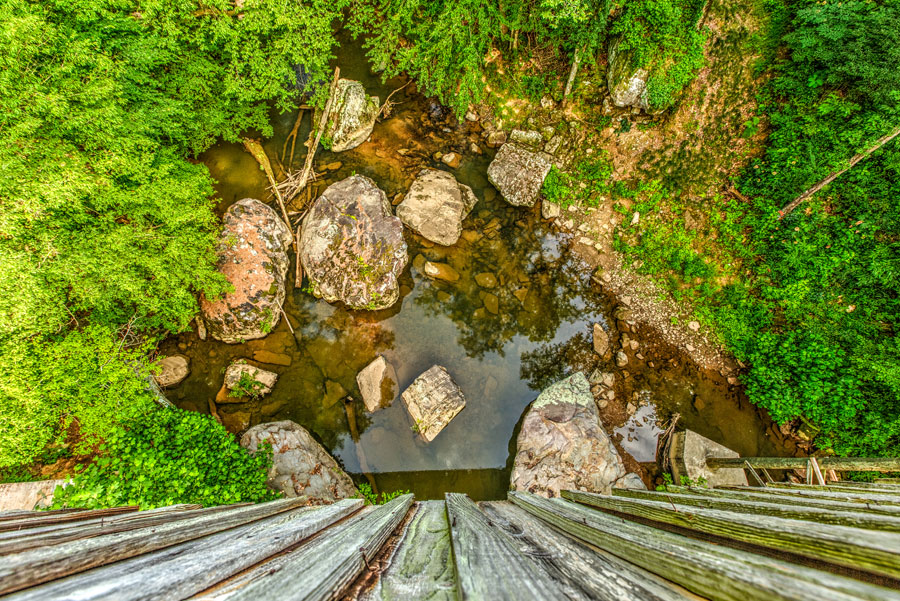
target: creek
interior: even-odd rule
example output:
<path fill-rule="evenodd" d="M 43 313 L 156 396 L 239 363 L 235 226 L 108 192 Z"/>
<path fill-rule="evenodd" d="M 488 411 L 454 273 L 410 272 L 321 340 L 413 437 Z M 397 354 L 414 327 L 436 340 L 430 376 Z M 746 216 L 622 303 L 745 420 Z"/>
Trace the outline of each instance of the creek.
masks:
<path fill-rule="evenodd" d="M 682 424 L 745 455 L 780 455 L 766 431 L 772 425 L 717 373 L 703 370 L 644 330 L 628 334 L 640 342 L 644 360 L 630 362 L 626 371 L 598 360 L 591 348 L 591 328 L 598 322 L 616 332 L 610 316 L 616 304 L 590 281 L 591 268 L 571 249 L 573 238 L 541 218 L 539 209 L 514 208 L 501 199 L 485 175 L 494 151 L 481 143 L 477 124 L 455 122 L 409 86 L 393 98 L 398 101 L 390 117 L 377 124 L 369 141 L 355 149 L 337 154 L 319 149 L 317 171 L 331 167 L 315 184 L 317 194 L 327 185 L 355 173 L 368 176 L 392 198 L 405 191 L 422 165 L 448 170 L 472 189 L 480 200 L 464 224 L 464 235 L 453 248 L 434 245 L 406 230 L 410 261 L 401 281 L 401 299 L 386 311 L 356 311 L 322 302 L 301 289 L 288 290 L 284 307 L 297 333 L 292 336 L 283 320 L 266 338 L 233 345 L 198 338 L 192 331 L 171 337 L 160 346 L 163 354 L 183 353 L 191 359 L 191 376 L 166 394 L 180 407 L 204 412 L 222 384 L 224 370 L 232 361 L 265 351 L 289 357 L 290 365 L 262 365 L 280 376 L 272 393 L 250 403 L 220 405 L 219 412 L 250 424 L 291 419 L 308 429 L 343 465 L 356 481 L 362 483 L 361 456 L 380 490 L 410 489 L 419 499 L 442 498 L 445 491 L 465 492 L 477 500 L 505 498 L 518 424 L 526 409 L 543 387 L 577 370 L 589 373 L 596 367 L 617 373 L 617 400 L 601 412 L 608 431 L 636 461 L 652 461 L 659 428 L 677 411 Z M 356 373 L 381 353 L 396 369 L 401 391 L 432 364 L 444 365 L 462 390 L 468 405 L 433 442 L 426 444 L 417 436 L 401 400 L 373 414 L 365 413 L 356 384 Z M 239 144 L 221 143 L 200 157 L 217 181 L 220 212 L 242 197 L 270 200 L 265 177 L 254 160 Z M 368 92 L 384 99 L 405 80 L 382 81 L 370 71 L 358 46 L 350 43 L 342 48 L 341 76 L 362 81 Z M 273 136 L 263 142 L 270 157 L 279 156 L 297 114 L 272 115 Z M 424 259 L 449 263 L 462 276 L 454 283 L 431 280 L 421 270 Z M 464 156 L 458 169 L 451 169 L 432 156 L 453 149 Z M 294 168 L 301 166 L 310 123 L 307 115 L 300 130 Z M 350 427 L 342 399 L 352 395 L 358 441 Z M 475 276 L 486 273 L 495 275 L 496 287 L 480 287 Z M 632 416 L 625 413 L 626 400 L 638 406 Z M 469 151 L 472 140 L 478 140 L 482 154 Z"/>

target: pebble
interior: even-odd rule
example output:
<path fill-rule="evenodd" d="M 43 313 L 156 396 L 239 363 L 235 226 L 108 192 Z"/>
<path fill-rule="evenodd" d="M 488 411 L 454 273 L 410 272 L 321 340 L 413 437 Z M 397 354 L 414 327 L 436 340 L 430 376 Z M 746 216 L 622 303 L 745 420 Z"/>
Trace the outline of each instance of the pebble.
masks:
<path fill-rule="evenodd" d="M 688 328 L 695 332 L 699 331 L 700 327 L 700 323 L 697 321 L 690 321 L 688 324 Z"/>

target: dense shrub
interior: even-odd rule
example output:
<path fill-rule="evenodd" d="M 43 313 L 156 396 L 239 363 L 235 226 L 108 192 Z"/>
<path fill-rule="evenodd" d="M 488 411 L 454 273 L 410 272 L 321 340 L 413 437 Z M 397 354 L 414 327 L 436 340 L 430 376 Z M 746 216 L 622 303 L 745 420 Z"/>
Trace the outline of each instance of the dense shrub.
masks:
<path fill-rule="evenodd" d="M 153 408 L 140 417 L 130 420 L 108 437 L 97 459 L 76 475 L 72 484 L 64 488 L 58 488 L 54 498 L 54 507 L 102 508 L 136 504 L 143 510 L 180 503 L 193 503 L 209 506 L 245 502 L 260 502 L 275 499 L 276 495 L 266 487 L 267 471 L 272 456 L 264 451 L 251 455 L 236 443 L 233 436 L 209 416 L 177 409 Z"/>

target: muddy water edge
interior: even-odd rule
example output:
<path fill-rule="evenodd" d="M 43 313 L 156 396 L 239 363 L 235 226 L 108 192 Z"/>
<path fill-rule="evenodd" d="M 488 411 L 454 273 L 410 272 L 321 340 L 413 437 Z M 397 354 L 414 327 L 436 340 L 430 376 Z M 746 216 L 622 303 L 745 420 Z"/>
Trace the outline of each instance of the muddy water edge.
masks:
<path fill-rule="evenodd" d="M 426 166 L 447 170 L 472 188 L 480 201 L 464 223 L 464 235 L 454 247 L 439 247 L 405 230 L 411 261 L 401 279 L 401 299 L 384 311 L 356 311 L 322 302 L 301 289 L 288 289 L 284 306 L 296 333 L 292 335 L 283 319 L 266 338 L 233 345 L 198 338 L 194 331 L 171 337 L 160 346 L 161 354 L 185 353 L 191 360 L 191 375 L 166 395 L 180 407 L 205 413 L 221 387 L 225 367 L 240 358 L 280 374 L 274 390 L 259 400 L 218 405 L 225 425 L 235 433 L 258 423 L 290 419 L 307 428 L 359 482 L 364 482 L 362 460 L 380 490 L 410 489 L 419 499 L 442 498 L 445 491 L 465 492 L 475 500 L 505 499 L 518 424 L 525 410 L 543 387 L 578 370 L 589 374 L 596 368 L 614 375 L 613 392 L 598 400 L 603 421 L 630 468 L 653 459 L 657 435 L 674 413 L 680 413 L 682 424 L 745 455 L 781 455 L 787 452 L 774 425 L 717 371 L 701 368 L 659 338 L 652 329 L 612 318 L 619 301 L 592 282 L 590 266 L 573 251 L 574 238 L 540 217 L 540 210 L 510 207 L 487 181 L 486 169 L 495 151 L 484 144 L 479 122 L 458 121 L 438 105 L 419 95 L 412 84 L 396 94 L 392 115 L 377 124 L 370 140 L 355 149 L 337 154 L 319 149 L 313 198 L 328 185 L 356 173 L 371 177 L 392 199 L 405 192 L 419 170 Z M 443 365 L 461 387 L 468 405 L 432 443 L 420 441 L 399 398 L 389 407 L 367 415 L 356 386 L 356 373 L 380 354 L 396 367 L 401 391 L 433 364 Z M 220 213 L 237 200 L 248 197 L 273 201 L 257 163 L 240 145 L 222 143 L 200 157 L 217 181 Z M 383 83 L 370 71 L 356 45 L 339 60 L 343 77 L 361 81 L 369 93 L 384 98 L 407 81 L 393 80 Z M 624 337 L 628 364 L 622 367 L 593 353 L 591 331 L 596 322 L 608 330 L 615 349 Z M 279 157 L 297 114 L 272 115 L 273 136 L 263 142 L 269 157 Z M 449 263 L 461 276 L 453 283 L 431 280 L 421 270 L 425 259 Z M 452 170 L 434 156 L 453 151 L 463 156 L 459 167 Z M 351 429 L 343 400 L 352 397 L 355 427 Z M 306 149 L 298 143 L 293 168 L 301 166 Z M 309 115 L 303 118 L 298 141 L 307 139 Z M 259 362 L 277 357 L 280 364 Z"/>

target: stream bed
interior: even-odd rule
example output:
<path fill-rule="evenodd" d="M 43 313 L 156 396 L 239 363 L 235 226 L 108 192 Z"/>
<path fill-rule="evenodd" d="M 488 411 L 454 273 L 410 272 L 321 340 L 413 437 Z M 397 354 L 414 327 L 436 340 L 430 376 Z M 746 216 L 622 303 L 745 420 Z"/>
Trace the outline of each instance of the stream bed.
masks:
<path fill-rule="evenodd" d="M 221 386 L 225 369 L 233 360 L 278 355 L 284 365 L 258 364 L 280 375 L 272 393 L 249 403 L 219 405 L 225 423 L 251 424 L 290 419 L 307 428 L 360 483 L 364 465 L 380 490 L 410 489 L 419 499 L 442 498 L 445 491 L 465 492 L 476 500 L 505 499 L 518 422 L 541 389 L 575 371 L 599 368 L 617 373 L 617 401 L 601 412 L 607 430 L 636 462 L 652 461 L 658 434 L 675 411 L 681 414 L 681 424 L 746 455 L 781 454 L 766 432 L 772 425 L 717 373 L 701 370 L 646 331 L 629 334 L 640 341 L 644 360 L 630 362 L 626 371 L 598 360 L 591 348 L 591 328 L 598 322 L 615 331 L 610 319 L 615 303 L 590 281 L 591 269 L 571 248 L 573 238 L 540 217 L 540 210 L 510 207 L 487 180 L 486 169 L 495 151 L 482 144 L 477 123 L 457 122 L 409 87 L 394 97 L 398 102 L 389 118 L 377 124 L 369 142 L 338 155 L 320 149 L 315 165 L 326 174 L 316 182 L 317 191 L 356 172 L 371 178 L 392 198 L 405 192 L 420 166 L 446 169 L 474 190 L 479 202 L 464 223 L 463 237 L 452 247 L 439 247 L 406 230 L 410 261 L 401 279 L 401 298 L 393 307 L 380 311 L 356 311 L 322 302 L 301 289 L 288 289 L 284 307 L 296 332 L 292 335 L 283 319 L 267 337 L 241 344 L 201 341 L 193 331 L 174 336 L 161 345 L 162 354 L 185 353 L 191 360 L 191 375 L 166 395 L 182 408 L 205 412 Z M 401 391 L 433 364 L 444 365 L 465 394 L 467 407 L 430 443 L 421 442 L 399 397 L 389 407 L 367 415 L 356 385 L 356 374 L 380 353 L 396 368 Z M 219 211 L 245 196 L 269 201 L 265 177 L 252 157 L 240 145 L 221 143 L 200 157 L 218 182 Z M 383 99 L 406 81 L 380 82 L 359 55 L 341 62 L 342 77 L 362 81 L 368 92 Z M 281 156 L 285 138 L 295 123 L 296 114 L 273 115 L 274 136 L 264 142 L 269 157 Z M 452 283 L 430 279 L 421 271 L 424 259 L 449 263 L 462 277 Z M 307 114 L 300 130 L 293 169 L 302 166 L 310 120 Z M 459 168 L 451 169 L 432 156 L 453 149 L 464 156 Z M 343 399 L 354 396 L 355 429 L 350 427 Z M 631 416 L 623 411 L 627 400 L 638 406 Z M 470 151 L 473 140 L 478 142 L 481 154 Z"/>

